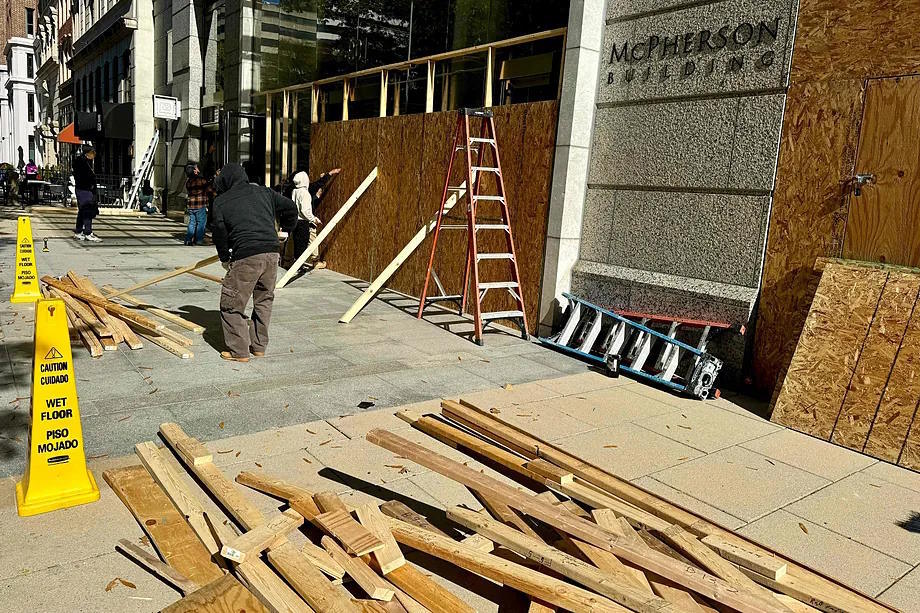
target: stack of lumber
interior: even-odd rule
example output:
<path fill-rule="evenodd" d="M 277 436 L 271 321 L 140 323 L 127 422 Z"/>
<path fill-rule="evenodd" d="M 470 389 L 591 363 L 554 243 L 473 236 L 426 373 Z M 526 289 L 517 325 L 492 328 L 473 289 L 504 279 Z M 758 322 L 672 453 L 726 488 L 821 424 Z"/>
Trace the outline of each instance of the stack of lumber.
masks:
<path fill-rule="evenodd" d="M 203 327 L 164 310 L 147 305 L 125 292 L 117 292 L 119 303 L 106 297 L 88 277 L 69 271 L 65 276 L 58 278 L 47 276 L 41 278 L 43 295 L 47 298 L 58 298 L 64 301 L 72 340 L 80 340 L 93 358 L 101 357 L 105 351 L 116 351 L 123 342 L 133 351 L 144 347 L 144 339 L 184 359 L 194 357 L 189 348 L 193 343 L 191 339 L 165 326 L 168 322 L 196 333 L 203 332 Z M 106 286 L 111 296 L 114 290 Z M 157 318 L 148 317 L 147 313 Z"/>
<path fill-rule="evenodd" d="M 920 470 L 920 422 L 917 418 L 917 408 L 920 401 L 920 311 L 917 307 L 920 294 L 920 270 L 840 260 L 822 260 L 817 265 L 823 272 L 797 347 L 775 400 L 772 421 L 819 438 L 913 470 Z"/>
<path fill-rule="evenodd" d="M 520 596 L 528 611 L 627 612 L 645 613 L 738 611 L 747 613 L 852 612 L 885 613 L 894 610 L 622 480 L 471 405 L 444 400 L 441 415 L 424 416 L 401 410 L 397 415 L 417 429 L 481 462 L 532 491 L 524 490 L 385 430 L 370 430 L 367 440 L 467 487 L 483 504 L 481 512 L 455 506 L 445 512 L 454 527 L 421 515 L 396 500 L 351 508 L 333 492 L 319 492 L 260 473 L 240 472 L 236 482 L 286 503 L 287 509 L 267 513 L 216 467 L 207 448 L 175 424 L 162 424 L 159 432 L 188 474 L 151 441 L 136 446 L 142 465 L 105 471 L 104 477 L 138 520 L 163 559 L 141 552 L 125 552 L 186 595 L 165 611 L 344 611 L 471 612 L 469 605 L 415 565 L 414 559 L 448 571 L 465 586 L 488 580 Z M 204 510 L 199 485 L 211 496 L 229 520 Z"/>

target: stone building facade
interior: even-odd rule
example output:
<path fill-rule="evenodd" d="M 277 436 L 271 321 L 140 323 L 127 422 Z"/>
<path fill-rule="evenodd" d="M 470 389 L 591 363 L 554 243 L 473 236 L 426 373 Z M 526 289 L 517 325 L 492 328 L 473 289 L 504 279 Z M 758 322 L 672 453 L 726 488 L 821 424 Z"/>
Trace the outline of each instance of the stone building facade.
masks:
<path fill-rule="evenodd" d="M 33 120 L 29 120 L 29 105 L 34 103 L 35 92 L 34 87 L 35 69 L 32 44 L 37 24 L 36 0 L 5 0 L 2 5 L 3 14 L 0 18 L 0 40 L 4 46 L 0 59 L 0 162 L 8 162 L 18 166 L 20 156 L 25 164 L 29 159 L 31 142 L 32 157 L 36 156 L 35 128 L 37 108 L 32 108 Z"/>

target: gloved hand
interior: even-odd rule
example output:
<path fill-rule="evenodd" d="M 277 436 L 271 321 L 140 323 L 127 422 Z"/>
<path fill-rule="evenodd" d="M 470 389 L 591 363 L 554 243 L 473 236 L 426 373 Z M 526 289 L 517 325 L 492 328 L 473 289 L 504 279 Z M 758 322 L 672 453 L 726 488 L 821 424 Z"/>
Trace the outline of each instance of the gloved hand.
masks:
<path fill-rule="evenodd" d="M 287 240 L 289 236 L 288 232 L 280 231 L 279 230 L 278 235 L 280 240 Z"/>
<path fill-rule="evenodd" d="M 230 269 L 230 262 L 228 261 L 226 262 L 221 262 L 221 264 L 225 271 L 229 271 Z"/>

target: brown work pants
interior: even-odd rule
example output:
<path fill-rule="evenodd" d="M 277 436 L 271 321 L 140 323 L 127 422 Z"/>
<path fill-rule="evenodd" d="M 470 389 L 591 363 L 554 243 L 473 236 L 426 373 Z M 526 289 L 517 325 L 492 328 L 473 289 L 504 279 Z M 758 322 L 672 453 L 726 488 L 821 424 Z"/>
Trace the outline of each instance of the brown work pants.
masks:
<path fill-rule="evenodd" d="M 263 253 L 231 262 L 229 270 L 223 279 L 220 303 L 220 313 L 225 344 L 233 357 L 248 357 L 251 350 L 255 352 L 265 352 L 269 341 L 268 330 L 270 321 L 279 257 L 277 253 Z M 253 301 L 253 308 L 251 318 L 246 317 L 245 310 L 251 297 Z"/>

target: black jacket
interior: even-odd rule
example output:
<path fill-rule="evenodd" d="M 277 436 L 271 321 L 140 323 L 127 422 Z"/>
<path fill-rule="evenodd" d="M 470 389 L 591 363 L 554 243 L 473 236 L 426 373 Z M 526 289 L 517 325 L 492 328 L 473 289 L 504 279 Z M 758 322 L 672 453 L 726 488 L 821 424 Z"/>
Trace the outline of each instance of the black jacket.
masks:
<path fill-rule="evenodd" d="M 75 188 L 81 190 L 94 191 L 96 188 L 96 179 L 95 174 L 89 161 L 84 155 L 80 155 L 73 161 L 72 168 L 75 184 Z"/>
<path fill-rule="evenodd" d="M 257 254 L 278 252 L 279 242 L 275 224 L 276 219 L 280 222 L 281 230 L 292 233 L 298 218 L 297 208 L 292 201 L 267 188 L 248 183 L 246 175 L 239 164 L 232 163 L 224 166 L 215 181 L 218 192 L 213 207 L 212 237 L 221 261 L 240 260 Z"/>

